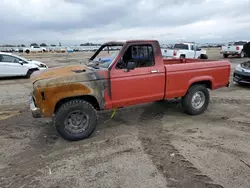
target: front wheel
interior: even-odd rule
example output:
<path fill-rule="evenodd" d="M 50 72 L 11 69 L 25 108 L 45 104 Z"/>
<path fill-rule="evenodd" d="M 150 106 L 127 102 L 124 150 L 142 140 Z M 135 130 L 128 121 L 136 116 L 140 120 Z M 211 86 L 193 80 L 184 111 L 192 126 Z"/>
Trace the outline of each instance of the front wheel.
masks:
<path fill-rule="evenodd" d="M 70 141 L 74 141 L 81 140 L 90 136 L 94 131 L 96 127 L 97 121 L 97 113 L 93 106 L 89 103 L 83 100 L 71 100 L 61 105 L 55 114 L 55 126 L 59 134 L 65 139 Z"/>
<path fill-rule="evenodd" d="M 38 69 L 29 69 L 26 74 L 26 78 L 30 78 L 32 74 L 36 71 L 38 71 Z"/>
<path fill-rule="evenodd" d="M 210 97 L 208 89 L 205 86 L 201 85 L 195 85 L 191 86 L 184 97 L 182 97 L 181 103 L 183 108 L 185 112 L 191 115 L 198 115 L 204 112 L 207 108 L 209 103 Z"/>

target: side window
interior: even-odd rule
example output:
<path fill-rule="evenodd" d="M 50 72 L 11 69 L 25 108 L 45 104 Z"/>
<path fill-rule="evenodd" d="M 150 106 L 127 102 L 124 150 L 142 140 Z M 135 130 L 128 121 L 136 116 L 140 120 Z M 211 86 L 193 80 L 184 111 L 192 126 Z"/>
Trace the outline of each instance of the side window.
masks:
<path fill-rule="evenodd" d="M 6 62 L 17 63 L 19 62 L 19 59 L 15 57 L 7 55 L 2 55 L 2 62 Z"/>
<path fill-rule="evenodd" d="M 127 63 L 130 61 L 136 62 L 136 68 L 149 67 L 154 66 L 155 62 L 154 61 L 154 56 L 153 49 L 152 45 L 147 44 L 145 45 L 131 45 L 126 51 L 123 56 L 123 66 L 119 66 L 116 68 L 121 69 L 126 68 Z"/>
<path fill-rule="evenodd" d="M 194 46 L 192 44 L 191 46 L 191 50 L 194 50 Z"/>

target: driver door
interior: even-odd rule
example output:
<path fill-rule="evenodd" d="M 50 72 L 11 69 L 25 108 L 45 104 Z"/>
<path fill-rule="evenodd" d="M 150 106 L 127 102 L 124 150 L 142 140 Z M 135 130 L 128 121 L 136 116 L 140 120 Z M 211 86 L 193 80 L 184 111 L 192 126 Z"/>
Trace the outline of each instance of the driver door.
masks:
<path fill-rule="evenodd" d="M 152 44 L 144 44 L 140 45 L 132 45 L 128 47 L 123 56 L 124 65 L 131 61 L 136 62 L 137 65 L 136 68 L 127 72 L 125 67 L 114 67 L 112 68 L 110 77 L 111 81 L 111 89 L 112 107 L 115 108 L 132 105 L 143 103 L 150 102 L 163 99 L 164 95 L 165 81 L 165 68 L 161 62 L 157 62 L 158 58 L 155 58 L 154 50 Z"/>
<path fill-rule="evenodd" d="M 22 76 L 26 75 L 26 74 L 28 70 L 28 68 L 24 66 L 19 63 L 19 58 L 13 57 L 15 56 L 6 55 L 2 55 L 2 62 L 1 62 L 5 76 Z"/>

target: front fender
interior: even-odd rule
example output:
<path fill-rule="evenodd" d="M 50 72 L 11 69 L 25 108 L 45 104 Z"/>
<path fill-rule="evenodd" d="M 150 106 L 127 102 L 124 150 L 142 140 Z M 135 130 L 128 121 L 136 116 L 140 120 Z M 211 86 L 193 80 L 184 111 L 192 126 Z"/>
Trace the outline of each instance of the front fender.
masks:
<path fill-rule="evenodd" d="M 105 100 L 104 102 L 104 97 L 99 93 L 101 93 L 100 89 L 102 88 L 93 87 L 93 83 L 70 83 L 72 84 L 64 85 L 59 85 L 42 88 L 37 88 L 35 92 L 35 96 L 37 105 L 40 109 L 44 117 L 51 117 L 53 114 L 57 103 L 63 99 L 67 98 L 78 97 L 86 95 L 88 95 L 92 96 L 96 98 L 98 103 L 99 103 L 100 108 L 104 108 Z"/>

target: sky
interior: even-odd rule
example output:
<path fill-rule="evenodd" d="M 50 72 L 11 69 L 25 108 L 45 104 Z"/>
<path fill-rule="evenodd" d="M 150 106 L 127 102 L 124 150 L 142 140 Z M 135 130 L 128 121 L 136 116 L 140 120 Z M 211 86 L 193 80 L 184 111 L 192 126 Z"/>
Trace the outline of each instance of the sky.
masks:
<path fill-rule="evenodd" d="M 156 39 L 163 43 L 171 43 L 183 41 L 202 43 L 221 42 L 225 42 L 237 40 L 246 40 L 250 39 L 250 0 L 145 0 L 62 0 L 0 0 L 0 44 L 29 44 L 34 42 L 38 43 L 57 44 L 60 42 L 63 44 L 78 45 L 82 43 L 89 42 L 101 43 L 106 41 L 115 40 L 144 39 Z"/>

